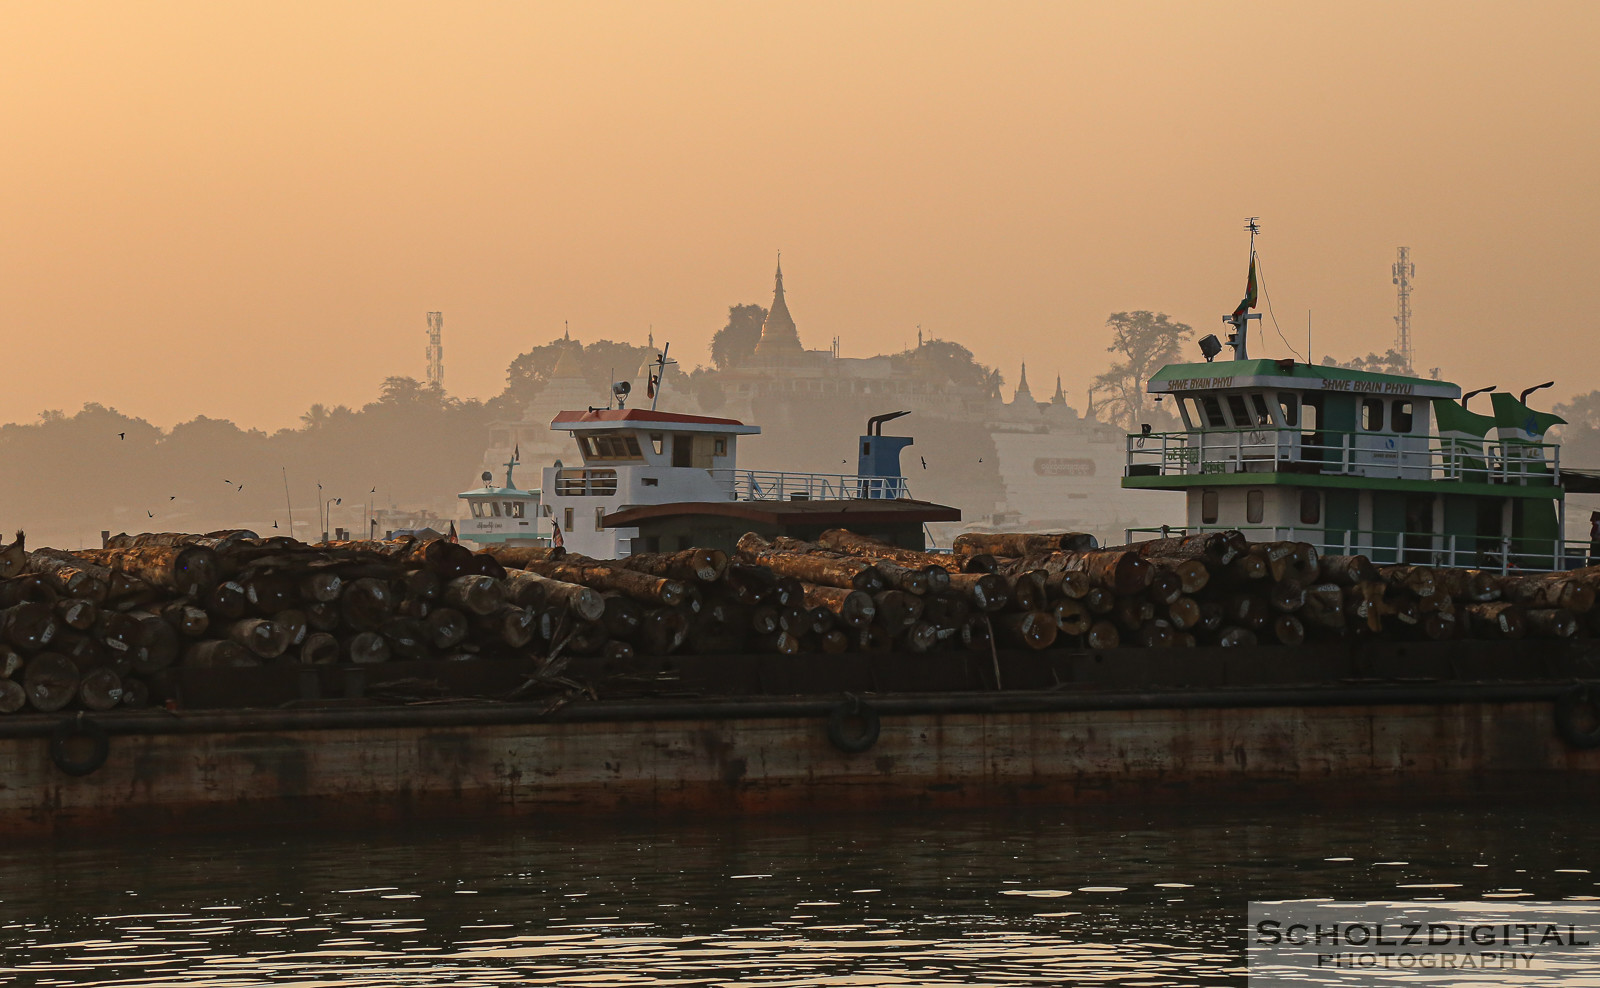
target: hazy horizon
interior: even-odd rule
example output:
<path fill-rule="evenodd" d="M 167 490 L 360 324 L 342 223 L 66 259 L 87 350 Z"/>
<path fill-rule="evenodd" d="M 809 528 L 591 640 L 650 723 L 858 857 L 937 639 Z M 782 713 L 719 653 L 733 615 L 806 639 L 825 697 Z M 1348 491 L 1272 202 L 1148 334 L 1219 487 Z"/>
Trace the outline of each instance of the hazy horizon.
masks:
<path fill-rule="evenodd" d="M 354 3 L 339 5 L 12 5 L 3 16 L 7 218 L 0 226 L 0 281 L 7 321 L 8 385 L 0 391 L 0 422 L 98 401 L 165 427 L 203 414 L 269 430 L 293 425 L 311 403 L 361 405 L 386 375 L 424 376 L 424 312 L 444 311 L 446 389 L 465 398 L 498 394 L 510 358 L 561 333 L 642 342 L 648 330 L 696 363 L 733 303 L 769 303 L 774 253 L 783 249 L 789 303 L 806 346 L 858 356 L 902 349 L 918 331 L 962 342 L 1013 384 L 1024 353 L 1036 387 L 1061 372 L 1074 405 L 1106 363 L 1104 320 L 1114 310 L 1153 309 L 1212 333 L 1243 291 L 1246 215 L 1261 216 L 1264 282 L 1285 338 L 1303 353 L 1307 309 L 1314 310 L 1314 355 L 1383 352 L 1393 340 L 1395 247 L 1413 248 L 1416 362 L 1464 385 L 1517 389 L 1555 377 L 1550 403 L 1595 387 L 1568 370 L 1596 364 L 1600 205 L 1593 183 L 1600 70 L 1591 51 L 1600 12 L 1594 4 L 1086 5 L 814 4 L 438 5 Z M 1259 353 L 1288 356 L 1268 314 Z"/>

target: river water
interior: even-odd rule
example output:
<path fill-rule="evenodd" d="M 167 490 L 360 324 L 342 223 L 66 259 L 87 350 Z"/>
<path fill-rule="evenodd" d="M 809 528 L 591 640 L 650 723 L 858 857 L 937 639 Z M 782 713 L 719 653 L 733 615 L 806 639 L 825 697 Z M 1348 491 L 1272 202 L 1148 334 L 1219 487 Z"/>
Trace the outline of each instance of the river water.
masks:
<path fill-rule="evenodd" d="M 301 834 L 8 849 L 0 858 L 0 983 L 151 986 L 794 985 L 1207 985 L 1244 983 L 1243 930 L 1249 900 L 1319 897 L 1350 899 L 1578 899 L 1600 895 L 1600 832 L 1591 809 L 1511 807 L 1467 809 L 1250 807 L 1233 810 L 905 814 L 638 826 L 406 831 L 363 837 Z"/>

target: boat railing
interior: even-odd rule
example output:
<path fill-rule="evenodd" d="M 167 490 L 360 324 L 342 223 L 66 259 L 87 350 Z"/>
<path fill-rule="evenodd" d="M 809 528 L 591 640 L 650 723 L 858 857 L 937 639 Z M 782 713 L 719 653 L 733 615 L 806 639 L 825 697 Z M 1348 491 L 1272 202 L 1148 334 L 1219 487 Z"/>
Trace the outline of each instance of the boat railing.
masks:
<path fill-rule="evenodd" d="M 1364 555 L 1381 564 L 1402 564 L 1470 568 L 1503 574 L 1563 571 L 1600 563 L 1600 558 L 1591 557 L 1591 543 L 1549 538 L 1485 536 L 1292 526 L 1207 526 L 1185 527 L 1164 526 L 1125 529 L 1127 544 L 1155 538 L 1178 537 L 1206 532 L 1238 530 L 1252 542 L 1275 541 L 1295 541 L 1311 543 L 1323 555 Z"/>
<path fill-rule="evenodd" d="M 564 497 L 581 497 L 585 496 L 608 497 L 615 495 L 618 489 L 618 476 L 616 468 L 563 468 L 556 473 L 554 488 L 556 495 Z"/>
<path fill-rule="evenodd" d="M 709 471 L 731 500 L 756 501 L 867 499 L 898 499 L 911 497 L 907 480 L 902 477 L 747 470 L 743 469 L 717 469 Z"/>
<path fill-rule="evenodd" d="M 1554 485 L 1560 484 L 1560 450 L 1558 444 L 1492 440 L 1467 440 L 1358 431 L 1305 430 L 1262 426 L 1254 428 L 1127 434 L 1125 476 L 1195 476 L 1260 472 L 1285 472 L 1480 483 Z"/>

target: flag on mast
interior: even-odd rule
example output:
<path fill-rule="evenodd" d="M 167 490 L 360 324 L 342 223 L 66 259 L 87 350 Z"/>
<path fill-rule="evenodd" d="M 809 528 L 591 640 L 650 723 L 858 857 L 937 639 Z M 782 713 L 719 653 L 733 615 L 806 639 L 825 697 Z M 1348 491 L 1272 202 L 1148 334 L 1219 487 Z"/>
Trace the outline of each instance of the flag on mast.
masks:
<path fill-rule="evenodd" d="M 1257 281 L 1256 258 L 1252 251 L 1248 273 L 1246 294 L 1230 317 L 1235 323 L 1241 320 L 1247 311 L 1256 307 L 1257 303 Z"/>
<path fill-rule="evenodd" d="M 516 443 L 514 447 L 513 460 L 520 463 L 520 443 Z"/>

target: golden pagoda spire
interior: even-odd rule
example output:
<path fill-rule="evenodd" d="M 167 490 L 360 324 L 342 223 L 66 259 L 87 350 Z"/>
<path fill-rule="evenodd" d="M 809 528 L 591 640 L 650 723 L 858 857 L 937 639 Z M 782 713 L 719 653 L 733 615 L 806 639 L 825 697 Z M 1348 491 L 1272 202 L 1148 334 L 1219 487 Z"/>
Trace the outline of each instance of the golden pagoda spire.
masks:
<path fill-rule="evenodd" d="M 760 338 L 754 352 L 756 357 L 770 359 L 803 353 L 803 347 L 798 337 L 795 323 L 786 305 L 781 267 L 781 252 L 779 252 L 773 303 L 763 324 Z"/>

